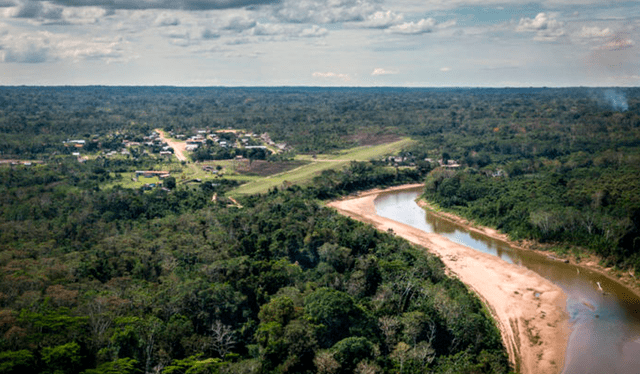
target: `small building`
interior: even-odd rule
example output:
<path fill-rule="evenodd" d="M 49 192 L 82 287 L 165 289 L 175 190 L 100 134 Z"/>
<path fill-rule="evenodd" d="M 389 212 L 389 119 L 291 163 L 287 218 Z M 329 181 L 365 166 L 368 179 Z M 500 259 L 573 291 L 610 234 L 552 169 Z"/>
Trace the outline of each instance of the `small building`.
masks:
<path fill-rule="evenodd" d="M 142 176 L 148 178 L 152 178 L 150 177 L 165 175 L 169 176 L 171 172 L 167 171 L 135 171 L 136 177 Z"/>

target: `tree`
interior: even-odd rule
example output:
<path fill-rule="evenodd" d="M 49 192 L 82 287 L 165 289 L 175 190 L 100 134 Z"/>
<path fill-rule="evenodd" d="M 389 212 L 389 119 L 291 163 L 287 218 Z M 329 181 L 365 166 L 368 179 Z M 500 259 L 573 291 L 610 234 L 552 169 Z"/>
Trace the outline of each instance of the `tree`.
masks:
<path fill-rule="evenodd" d="M 169 189 L 174 189 L 176 186 L 176 181 L 175 177 L 173 177 L 169 176 L 164 179 L 163 186 Z"/>
<path fill-rule="evenodd" d="M 353 372 L 361 361 L 375 358 L 375 347 L 370 341 L 363 337 L 348 337 L 335 344 L 332 348 L 336 360 L 340 365 L 339 373 L 349 374 Z"/>
<path fill-rule="evenodd" d="M 203 354 L 198 354 L 179 360 L 175 360 L 168 366 L 163 369 L 162 374 L 217 374 L 222 364 L 220 359 L 209 358 L 207 359 L 199 359 Z"/>
<path fill-rule="evenodd" d="M 75 342 L 65 344 L 54 347 L 44 347 L 42 351 L 42 359 L 45 364 L 46 370 L 47 373 L 58 374 L 68 374 L 77 373 L 81 366 L 82 358 L 80 354 L 80 348 L 79 344 Z"/>
<path fill-rule="evenodd" d="M 27 372 L 32 369 L 35 362 L 33 354 L 27 350 L 20 350 L 18 351 L 10 351 L 0 352 L 0 373 L 13 374 L 23 373 Z"/>
<path fill-rule="evenodd" d="M 232 326 L 224 325 L 220 320 L 216 320 L 213 324 L 211 328 L 212 334 L 212 342 L 213 348 L 223 360 L 229 352 L 234 348 L 236 342 L 233 331 L 231 327 Z"/>
<path fill-rule="evenodd" d="M 136 368 L 137 362 L 136 360 L 129 358 L 116 359 L 117 360 L 104 363 L 100 364 L 96 369 L 89 369 L 82 372 L 82 374 L 131 374 L 140 373 L 141 371 Z"/>
<path fill-rule="evenodd" d="M 320 288 L 305 298 L 304 303 L 304 307 L 305 313 L 311 318 L 314 323 L 320 325 L 318 332 L 319 336 L 318 338 L 320 346 L 327 348 L 350 335 L 350 331 L 356 330 L 361 323 L 365 316 L 355 303 L 352 297 L 343 292 L 327 288 Z"/>

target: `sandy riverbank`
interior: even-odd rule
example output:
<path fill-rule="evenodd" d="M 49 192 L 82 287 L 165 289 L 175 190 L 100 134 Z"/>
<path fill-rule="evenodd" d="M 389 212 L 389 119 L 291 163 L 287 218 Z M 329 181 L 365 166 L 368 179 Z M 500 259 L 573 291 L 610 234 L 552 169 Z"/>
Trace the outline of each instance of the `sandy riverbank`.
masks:
<path fill-rule="evenodd" d="M 456 224 L 464 227 L 468 230 L 496 239 L 508 244 L 510 247 L 524 250 L 533 251 L 544 256 L 551 257 L 557 257 L 559 260 L 566 261 L 576 266 L 594 271 L 623 286 L 640 298 L 640 283 L 634 275 L 628 270 L 617 270 L 613 268 L 606 268 L 600 265 L 600 259 L 595 255 L 582 252 L 579 260 L 575 254 L 571 254 L 559 255 L 553 252 L 550 248 L 544 249 L 545 246 L 550 246 L 553 244 L 543 244 L 533 241 L 528 240 L 514 241 L 509 239 L 508 235 L 491 228 L 475 224 L 464 218 L 451 213 L 445 212 L 440 210 L 423 200 L 418 200 L 417 204 L 432 214 Z"/>
<path fill-rule="evenodd" d="M 510 358 L 520 373 L 560 373 L 563 367 L 566 348 L 570 332 L 569 325 L 569 318 L 565 310 L 567 297 L 561 289 L 537 274 L 525 268 L 510 264 L 496 257 L 479 252 L 451 241 L 437 234 L 424 232 L 409 226 L 378 216 L 375 211 L 374 200 L 381 191 L 374 190 L 362 194 L 356 198 L 332 202 L 329 206 L 350 217 L 373 225 L 378 229 L 384 231 L 392 229 L 394 233 L 416 244 L 426 248 L 440 257 L 450 272 L 476 292 L 490 308 L 500 328 Z M 412 186 L 402 186 L 394 189 L 406 189 Z"/>

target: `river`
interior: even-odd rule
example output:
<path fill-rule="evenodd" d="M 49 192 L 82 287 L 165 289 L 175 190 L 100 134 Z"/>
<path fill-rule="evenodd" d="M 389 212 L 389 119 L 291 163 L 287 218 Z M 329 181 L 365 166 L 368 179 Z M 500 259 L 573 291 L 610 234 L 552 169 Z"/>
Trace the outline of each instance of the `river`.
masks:
<path fill-rule="evenodd" d="M 636 374 L 640 373 L 640 298 L 624 286 L 598 273 L 588 269 L 554 260 L 532 251 L 521 250 L 510 247 L 507 243 L 467 230 L 461 226 L 427 213 L 414 202 L 421 190 L 403 190 L 381 194 L 375 201 L 377 214 L 431 233 L 437 233 L 453 241 L 483 252 L 497 256 L 505 261 L 525 267 L 537 273 L 562 288 L 568 296 L 566 308 L 572 322 L 572 330 L 567 349 L 563 374 L 601 374 L 605 373 Z"/>

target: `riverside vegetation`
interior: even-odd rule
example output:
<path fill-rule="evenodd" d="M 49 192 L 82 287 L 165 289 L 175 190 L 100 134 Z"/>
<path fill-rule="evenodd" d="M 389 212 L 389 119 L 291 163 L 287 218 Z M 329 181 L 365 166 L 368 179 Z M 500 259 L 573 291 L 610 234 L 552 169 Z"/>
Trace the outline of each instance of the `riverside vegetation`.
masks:
<path fill-rule="evenodd" d="M 597 253 L 605 263 L 640 271 L 640 201 L 637 184 L 640 122 L 637 89 L 314 89 L 53 87 L 7 87 L 0 89 L 0 153 L 4 159 L 29 160 L 31 165 L 0 165 L 0 371 L 9 373 L 27 370 L 50 373 L 129 373 L 306 372 L 335 373 L 416 372 L 501 373 L 510 370 L 500 335 L 479 300 L 460 283 L 445 276 L 441 262 L 393 236 L 348 219 L 322 207 L 318 201 L 365 189 L 426 180 L 426 196 L 441 206 L 499 228 L 518 238 L 530 238 Z M 105 153 L 123 150 L 123 140 L 141 140 L 155 128 L 191 135 L 202 129 L 226 129 L 230 127 L 270 135 L 274 141 L 288 143 L 287 152 L 259 156 L 269 162 L 288 163 L 298 154 L 314 155 L 387 142 L 407 136 L 414 140 L 396 151 L 397 159 L 347 163 L 344 169 L 328 169 L 298 186 L 289 184 L 255 195 L 237 196 L 238 205 L 224 198 L 240 181 L 212 176 L 194 186 L 171 177 L 165 189 L 123 188 L 122 176 L 145 169 L 180 171 L 191 164 L 169 161 L 132 147 L 130 154 L 110 157 Z M 69 147 L 69 139 L 86 139 L 85 145 Z M 77 149 L 83 152 L 83 163 L 71 154 Z"/>

